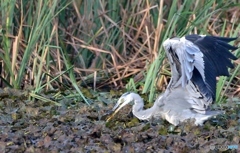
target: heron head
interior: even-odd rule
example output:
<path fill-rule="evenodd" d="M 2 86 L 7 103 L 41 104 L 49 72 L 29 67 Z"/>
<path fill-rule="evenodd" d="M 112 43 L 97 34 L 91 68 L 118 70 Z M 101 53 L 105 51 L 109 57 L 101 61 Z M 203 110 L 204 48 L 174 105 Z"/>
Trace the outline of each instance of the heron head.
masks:
<path fill-rule="evenodd" d="M 124 93 L 119 99 L 113 108 L 112 111 L 118 112 L 120 109 L 134 100 L 133 96 L 130 96 L 133 94 L 129 92 L 126 93 Z"/>
<path fill-rule="evenodd" d="M 126 92 L 128 93 L 124 93 L 119 99 L 115 105 L 112 110 L 114 113 L 106 120 L 108 121 L 122 108 L 128 104 L 134 101 L 136 99 L 134 99 L 137 94 L 130 92 Z"/>

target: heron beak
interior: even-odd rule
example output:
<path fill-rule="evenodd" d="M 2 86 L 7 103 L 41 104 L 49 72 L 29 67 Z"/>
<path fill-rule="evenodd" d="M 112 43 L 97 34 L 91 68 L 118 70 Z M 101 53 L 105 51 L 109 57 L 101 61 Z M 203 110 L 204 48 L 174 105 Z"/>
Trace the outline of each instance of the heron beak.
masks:
<path fill-rule="evenodd" d="M 116 104 L 113 108 L 113 109 L 111 110 L 115 112 L 106 120 L 107 122 L 116 115 L 116 114 L 120 109 L 132 101 L 125 100 L 124 98 L 120 98 Z"/>

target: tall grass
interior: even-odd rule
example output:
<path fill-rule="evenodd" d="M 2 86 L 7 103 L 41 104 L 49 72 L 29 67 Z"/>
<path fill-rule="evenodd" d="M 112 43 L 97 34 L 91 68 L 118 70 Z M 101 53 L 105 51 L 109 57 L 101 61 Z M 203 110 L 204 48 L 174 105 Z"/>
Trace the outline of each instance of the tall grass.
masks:
<path fill-rule="evenodd" d="M 157 0 L 89 0 L 85 1 L 79 0 L 40 0 L 36 1 L 20 0 L 1 0 L 0 8 L 1 12 L 1 21 L 0 40 L 1 38 L 0 56 L 2 64 L 1 81 L 1 86 L 4 87 L 8 86 L 14 88 L 28 88 L 29 85 L 33 87 L 31 96 L 40 99 L 39 94 L 44 91 L 60 89 L 74 89 L 77 91 L 74 95 L 82 99 L 87 103 L 87 100 L 81 91 L 82 87 L 101 88 L 105 87 L 109 88 L 124 88 L 130 79 L 128 87 L 139 91 L 143 85 L 142 93 L 149 93 L 149 102 L 155 98 L 157 86 L 162 91 L 166 86 L 170 76 L 161 74 L 169 74 L 169 67 L 165 59 L 165 53 L 161 45 L 164 40 L 174 35 L 181 36 L 192 33 L 218 35 L 235 37 L 240 30 L 238 17 L 240 10 L 239 0 L 207 0 L 197 1 L 187 0 L 183 1 L 175 0 L 170 1 L 166 0 L 159 1 Z M 231 78 L 221 77 L 217 87 L 217 100 L 222 102 L 223 98 L 222 93 L 239 87 L 231 83 L 233 80 L 239 84 L 239 63 L 236 63 L 236 68 L 232 73 Z M 239 50 L 234 53 L 239 54 Z"/>

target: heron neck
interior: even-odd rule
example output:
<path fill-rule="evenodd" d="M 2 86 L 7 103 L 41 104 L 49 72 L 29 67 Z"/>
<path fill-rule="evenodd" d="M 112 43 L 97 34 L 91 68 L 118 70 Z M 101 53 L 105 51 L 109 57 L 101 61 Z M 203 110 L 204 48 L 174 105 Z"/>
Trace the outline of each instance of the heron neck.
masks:
<path fill-rule="evenodd" d="M 136 116 L 138 119 L 143 120 L 149 120 L 153 115 L 155 111 L 156 106 L 155 105 L 155 104 L 150 108 L 143 110 L 143 104 L 144 106 L 143 102 L 142 105 L 140 107 L 135 105 L 134 104 L 133 109 L 132 111 L 135 117 Z"/>

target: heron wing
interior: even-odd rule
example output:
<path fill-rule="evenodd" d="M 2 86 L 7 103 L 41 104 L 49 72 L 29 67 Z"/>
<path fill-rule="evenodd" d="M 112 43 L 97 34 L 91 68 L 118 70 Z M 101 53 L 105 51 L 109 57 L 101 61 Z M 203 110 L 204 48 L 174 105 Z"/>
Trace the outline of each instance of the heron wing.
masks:
<path fill-rule="evenodd" d="M 217 37 L 213 36 L 212 36 L 189 35 L 184 38 L 194 44 L 195 47 L 199 48 L 203 55 L 203 61 L 204 63 L 203 72 L 201 71 L 202 69 L 202 64 L 199 68 L 199 64 L 195 65 L 195 66 L 191 80 L 198 88 L 207 100 L 211 100 L 209 99 L 215 100 L 216 86 L 216 77 L 219 76 L 229 76 L 228 68 L 232 68 L 234 67 L 232 63 L 231 64 L 231 60 L 236 60 L 237 58 L 228 50 L 234 50 L 238 48 L 233 46 L 232 46 L 227 43 L 236 39 L 236 38 Z M 186 51 L 187 53 L 187 48 Z M 196 57 L 199 58 L 201 57 Z"/>
<path fill-rule="evenodd" d="M 197 46 L 192 43 L 193 42 L 186 40 L 184 37 L 180 39 L 178 38 L 167 39 L 163 44 L 164 47 L 167 52 L 167 55 L 171 65 L 171 69 L 172 73 L 171 82 L 169 83 L 170 87 L 174 87 L 175 88 L 181 85 L 182 87 L 186 87 L 186 86 L 193 76 L 194 69 L 197 69 L 201 77 L 205 80 L 204 71 L 204 67 L 203 54 Z"/>
<path fill-rule="evenodd" d="M 179 59 L 180 64 L 181 68 L 181 79 L 178 80 L 182 83 L 182 87 L 186 87 L 186 86 L 193 76 L 194 69 L 197 69 L 201 77 L 205 80 L 204 69 L 203 53 L 201 52 L 199 48 L 190 41 L 186 40 L 183 36 L 183 38 L 181 38 L 178 44 L 175 44 L 178 46 L 175 46 L 175 51 Z"/>
<path fill-rule="evenodd" d="M 238 48 L 227 44 L 231 41 L 237 38 L 230 38 L 209 36 L 189 35 L 182 38 L 177 38 L 167 39 L 163 44 L 164 47 L 171 65 L 172 75 L 168 88 L 177 87 L 180 85 L 185 88 L 189 83 L 193 83 L 197 92 L 201 94 L 200 98 L 204 99 L 205 103 L 200 105 L 199 103 L 199 108 L 207 108 L 207 106 L 215 100 L 216 88 L 216 77 L 221 75 L 228 76 L 228 67 L 233 68 L 231 61 L 237 59 L 229 50 L 234 50 Z"/>

